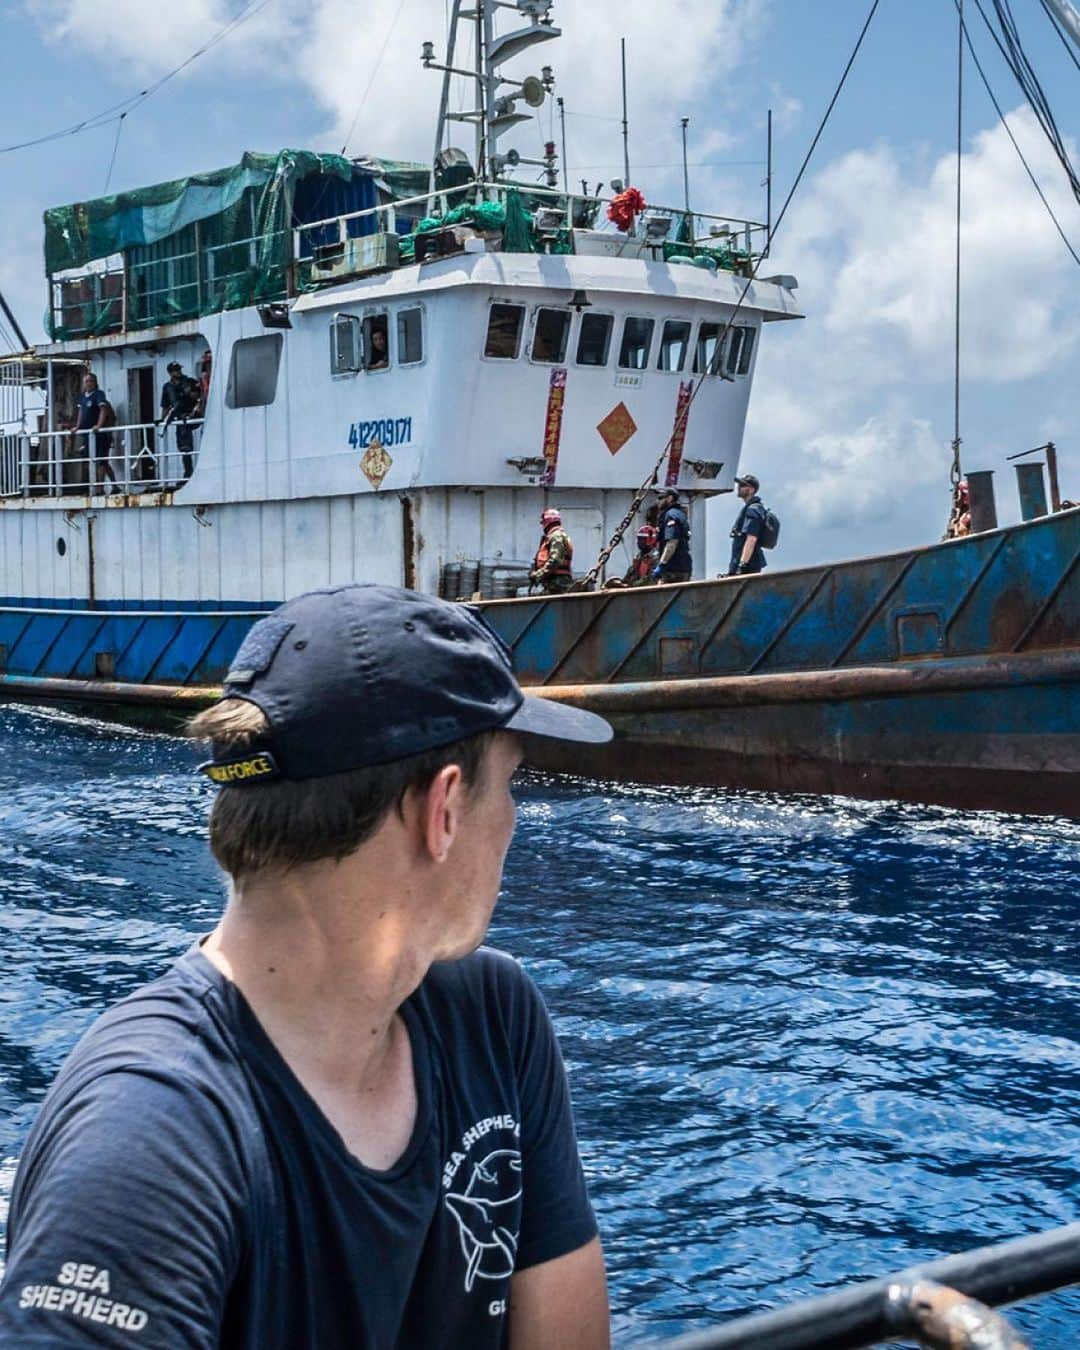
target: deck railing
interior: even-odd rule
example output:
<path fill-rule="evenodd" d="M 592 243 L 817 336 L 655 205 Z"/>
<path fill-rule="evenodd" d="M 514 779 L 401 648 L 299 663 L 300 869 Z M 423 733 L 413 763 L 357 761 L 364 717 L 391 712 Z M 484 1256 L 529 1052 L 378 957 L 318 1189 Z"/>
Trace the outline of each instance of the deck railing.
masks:
<path fill-rule="evenodd" d="M 189 479 L 197 463 L 202 426 L 201 418 L 157 423 L 144 423 L 113 426 L 101 432 L 68 430 L 0 436 L 0 498 L 74 497 L 101 494 L 141 495 L 177 488 Z"/>

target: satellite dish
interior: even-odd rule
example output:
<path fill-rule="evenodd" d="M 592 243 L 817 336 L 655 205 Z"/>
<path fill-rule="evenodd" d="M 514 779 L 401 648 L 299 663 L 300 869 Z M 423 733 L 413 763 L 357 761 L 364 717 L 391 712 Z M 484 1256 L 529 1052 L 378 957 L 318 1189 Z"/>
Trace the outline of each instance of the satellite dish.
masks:
<path fill-rule="evenodd" d="M 546 92 L 542 82 L 538 77 L 530 75 L 523 80 L 521 88 L 521 95 L 529 107 L 538 108 L 545 102 Z"/>

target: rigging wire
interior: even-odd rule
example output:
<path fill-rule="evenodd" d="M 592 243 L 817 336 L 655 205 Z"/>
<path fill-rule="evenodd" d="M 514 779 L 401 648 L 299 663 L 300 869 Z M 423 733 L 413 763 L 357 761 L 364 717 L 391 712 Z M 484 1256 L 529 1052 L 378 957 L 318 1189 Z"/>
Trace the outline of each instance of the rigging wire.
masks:
<path fill-rule="evenodd" d="M 103 195 L 107 195 L 116 159 L 121 134 L 127 113 L 123 112 L 120 116 L 117 122 L 117 127 L 108 168 L 103 189 Z"/>
<path fill-rule="evenodd" d="M 728 319 L 717 337 L 713 355 L 708 365 L 698 377 L 676 421 L 671 434 L 651 472 L 636 493 L 624 518 L 582 582 L 582 589 L 593 589 L 600 573 L 634 519 L 650 489 L 656 481 L 664 461 L 669 455 L 676 438 L 684 434 L 690 409 L 713 366 L 718 368 L 726 339 L 767 255 L 761 254 L 754 264 Z M 770 238 L 774 237 L 787 212 L 827 125 L 881 1 L 873 0 L 859 34 L 836 87 L 774 224 Z"/>
<path fill-rule="evenodd" d="M 991 0 L 1001 31 L 1001 37 L 987 16 L 981 0 L 974 1 L 990 34 L 1027 100 L 1065 171 L 1073 191 L 1080 203 L 1080 179 L 1071 162 L 1045 93 L 1023 48 L 1018 29 L 1008 0 Z"/>
<path fill-rule="evenodd" d="M 954 323 L 954 435 L 952 443 L 953 460 L 950 469 L 950 480 L 955 493 L 962 476 L 960 457 L 960 372 L 961 350 L 961 218 L 962 192 L 963 128 L 964 7 L 964 0 L 958 0 L 956 150 L 955 268 Z"/>
<path fill-rule="evenodd" d="M 1074 47 L 1063 30 L 1058 18 L 1046 0 L 1041 0 L 1042 7 L 1073 63 L 1080 71 L 1080 60 Z"/>
<path fill-rule="evenodd" d="M 989 98 L 1034 188 L 1054 225 L 1066 248 L 1076 263 L 1080 266 L 1080 257 L 1062 228 L 1020 146 L 994 93 L 971 39 L 970 33 L 965 24 L 964 32 L 967 48 Z M 960 0 L 953 1 L 959 7 Z"/>
<path fill-rule="evenodd" d="M 114 121 L 121 120 L 189 66 L 266 7 L 272 0 L 251 0 L 247 6 L 181 63 L 144 89 L 67 127 L 0 148 L 0 155 L 34 147 L 106 125 Z"/>
<path fill-rule="evenodd" d="M 344 156 L 366 102 L 380 69 L 390 41 L 396 28 L 404 7 L 405 0 L 400 0 L 390 24 L 387 29 L 369 78 L 341 149 L 340 154 Z"/>

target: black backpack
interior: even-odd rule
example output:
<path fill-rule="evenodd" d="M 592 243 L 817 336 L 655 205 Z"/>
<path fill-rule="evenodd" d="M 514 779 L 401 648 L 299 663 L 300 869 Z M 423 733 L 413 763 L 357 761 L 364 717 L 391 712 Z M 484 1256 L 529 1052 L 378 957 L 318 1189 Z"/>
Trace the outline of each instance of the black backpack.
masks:
<path fill-rule="evenodd" d="M 761 532 L 758 537 L 758 542 L 763 549 L 775 549 L 778 543 L 780 534 L 780 520 L 770 508 L 762 507 L 764 512 Z"/>

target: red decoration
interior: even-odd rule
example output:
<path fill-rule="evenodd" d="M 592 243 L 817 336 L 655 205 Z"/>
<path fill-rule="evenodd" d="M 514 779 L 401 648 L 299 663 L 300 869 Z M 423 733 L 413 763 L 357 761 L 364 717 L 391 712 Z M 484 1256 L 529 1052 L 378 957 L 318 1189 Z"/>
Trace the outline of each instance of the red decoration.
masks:
<path fill-rule="evenodd" d="M 633 227 L 635 217 L 646 209 L 646 199 L 636 187 L 629 187 L 611 199 L 607 209 L 607 216 L 620 231 L 629 232 Z"/>

